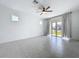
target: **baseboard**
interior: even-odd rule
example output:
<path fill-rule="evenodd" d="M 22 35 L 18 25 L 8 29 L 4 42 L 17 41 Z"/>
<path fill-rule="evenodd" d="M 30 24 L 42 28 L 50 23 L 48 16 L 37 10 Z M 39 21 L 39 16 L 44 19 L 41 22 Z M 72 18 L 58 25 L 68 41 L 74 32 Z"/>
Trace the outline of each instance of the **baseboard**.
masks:
<path fill-rule="evenodd" d="M 40 37 L 44 35 L 38 35 L 36 36 L 25 38 L 13 40 L 5 41 L 6 42 L 1 42 L 0 44 L 3 44 L 13 42 L 23 40 L 28 39 L 26 40 L 30 39 Z"/>

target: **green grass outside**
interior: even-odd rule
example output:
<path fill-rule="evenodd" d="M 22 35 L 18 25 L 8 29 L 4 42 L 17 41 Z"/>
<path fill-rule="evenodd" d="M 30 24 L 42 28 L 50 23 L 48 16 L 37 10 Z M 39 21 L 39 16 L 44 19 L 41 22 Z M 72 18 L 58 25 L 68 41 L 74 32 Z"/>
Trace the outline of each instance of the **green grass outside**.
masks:
<path fill-rule="evenodd" d="M 54 31 L 52 30 L 51 34 L 55 36 L 58 35 L 56 36 L 62 36 L 63 32 L 62 34 L 62 31 L 57 31 L 57 33 L 56 35 L 56 31 Z"/>

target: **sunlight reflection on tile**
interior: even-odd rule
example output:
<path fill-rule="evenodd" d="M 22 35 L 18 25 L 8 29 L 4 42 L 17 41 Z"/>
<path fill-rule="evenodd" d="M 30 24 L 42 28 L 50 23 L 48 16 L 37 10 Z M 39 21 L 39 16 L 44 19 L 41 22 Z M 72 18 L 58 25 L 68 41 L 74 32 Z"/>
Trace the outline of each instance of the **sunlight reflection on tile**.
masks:
<path fill-rule="evenodd" d="M 62 38 L 56 37 L 51 37 L 51 45 L 53 51 L 54 49 L 57 54 L 55 55 L 60 56 L 62 57 L 63 53 L 63 49 L 64 47 L 63 46 L 63 42 Z"/>

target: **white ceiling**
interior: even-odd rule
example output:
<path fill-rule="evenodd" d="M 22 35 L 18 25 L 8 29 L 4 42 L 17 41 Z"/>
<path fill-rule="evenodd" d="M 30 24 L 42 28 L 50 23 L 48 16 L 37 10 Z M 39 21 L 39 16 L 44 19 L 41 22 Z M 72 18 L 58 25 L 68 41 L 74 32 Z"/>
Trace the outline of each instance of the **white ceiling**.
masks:
<path fill-rule="evenodd" d="M 79 4 L 79 0 L 51 0 L 51 9 L 53 9 L 53 12 L 46 15 L 42 15 L 41 17 L 52 17 L 63 13 L 67 12 L 76 8 L 78 8 Z M 32 12 L 34 11 L 32 5 L 32 1 L 34 0 L 0 0 L 0 4 L 4 5 L 10 8 L 24 12 L 29 13 L 29 14 L 34 13 L 39 16 L 40 16 L 39 13 Z"/>

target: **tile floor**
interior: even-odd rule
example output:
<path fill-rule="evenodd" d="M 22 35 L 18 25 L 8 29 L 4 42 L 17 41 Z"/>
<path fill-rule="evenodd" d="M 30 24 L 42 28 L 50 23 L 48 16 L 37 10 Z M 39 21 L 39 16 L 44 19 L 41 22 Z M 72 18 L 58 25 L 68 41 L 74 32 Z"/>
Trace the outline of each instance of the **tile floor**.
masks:
<path fill-rule="evenodd" d="M 50 37 L 42 36 L 40 37 L 39 37 L 28 39 L 21 40 L 7 43 L 3 44 L 0 44 L 0 58 L 56 58 L 60 57 L 65 58 L 65 57 L 67 58 L 70 57 L 68 58 L 72 57 L 74 58 L 77 57 L 75 58 L 79 57 L 79 42 L 73 41 L 65 41 L 60 38 L 57 38 L 57 39 L 53 37 L 50 39 L 48 38 Z"/>

